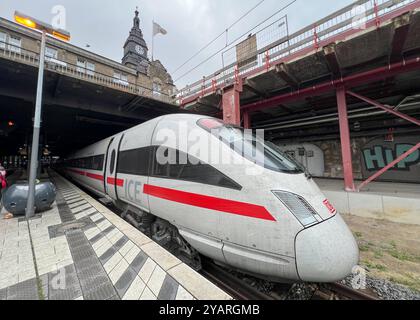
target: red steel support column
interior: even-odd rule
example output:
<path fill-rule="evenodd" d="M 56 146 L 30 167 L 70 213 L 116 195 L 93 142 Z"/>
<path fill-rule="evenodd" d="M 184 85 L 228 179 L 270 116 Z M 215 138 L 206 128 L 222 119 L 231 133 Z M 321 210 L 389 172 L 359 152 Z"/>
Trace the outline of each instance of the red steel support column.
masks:
<path fill-rule="evenodd" d="M 244 124 L 243 127 L 246 129 L 251 129 L 251 118 L 249 112 L 244 111 L 243 115 L 244 121 L 243 119 Z"/>
<path fill-rule="evenodd" d="M 225 123 L 234 125 L 241 126 L 240 93 L 242 91 L 242 87 L 240 84 L 236 84 L 230 88 L 226 89 L 223 94 L 222 101 L 223 115 L 223 119 Z"/>
<path fill-rule="evenodd" d="M 418 126 L 420 126 L 420 120 L 417 119 L 400 112 L 392 108 L 382 104 L 373 100 L 355 93 L 351 91 L 347 91 L 347 94 L 357 98 L 368 103 L 381 109 L 388 113 L 390 113 L 396 116 L 414 124 Z"/>
<path fill-rule="evenodd" d="M 352 157 L 350 134 L 347 109 L 346 92 L 345 88 L 343 86 L 339 86 L 336 91 L 339 117 L 340 131 L 342 153 L 344 174 L 345 186 L 346 191 L 356 191 L 353 174 Z"/>

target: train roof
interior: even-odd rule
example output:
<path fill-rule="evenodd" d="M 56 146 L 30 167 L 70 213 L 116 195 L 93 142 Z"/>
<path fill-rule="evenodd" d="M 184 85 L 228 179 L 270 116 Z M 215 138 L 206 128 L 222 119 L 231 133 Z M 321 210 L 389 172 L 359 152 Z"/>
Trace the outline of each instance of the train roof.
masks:
<path fill-rule="evenodd" d="M 82 149 L 72 153 L 66 158 L 69 159 L 73 158 L 78 157 L 78 154 L 86 154 L 86 149 L 91 149 L 95 150 L 95 148 L 99 148 L 104 145 L 108 145 L 110 140 L 111 139 L 119 135 L 132 132 L 139 129 L 146 124 L 150 124 L 150 122 L 156 122 L 156 124 L 161 121 L 167 120 L 176 121 L 196 121 L 204 117 L 207 118 L 211 118 L 210 116 L 184 113 L 179 113 L 177 114 L 171 114 L 158 117 L 123 131 L 108 137 L 102 140 L 88 146 Z"/>

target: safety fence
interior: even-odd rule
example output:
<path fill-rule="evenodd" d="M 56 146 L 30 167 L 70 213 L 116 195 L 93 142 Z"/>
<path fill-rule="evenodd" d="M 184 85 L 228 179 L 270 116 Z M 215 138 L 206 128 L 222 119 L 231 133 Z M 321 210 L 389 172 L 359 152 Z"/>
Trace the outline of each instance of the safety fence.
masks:
<path fill-rule="evenodd" d="M 85 81 L 121 91 L 144 97 L 169 103 L 173 103 L 173 99 L 166 93 L 159 91 L 152 87 L 151 88 L 121 80 L 120 78 L 115 78 L 85 67 L 72 64 L 66 61 L 60 60 L 46 55 L 45 60 L 45 70 L 51 71 L 56 73 Z M 37 53 L 12 44 L 0 41 L 0 57 L 32 66 L 37 67 L 39 66 L 39 54 Z"/>
<path fill-rule="evenodd" d="M 409 9 L 414 6 L 420 7 L 420 0 L 359 0 L 297 32 L 289 35 L 287 16 L 282 17 L 254 34 L 249 35 L 244 39 L 221 53 L 222 68 L 213 74 L 202 79 L 180 90 L 177 96 L 178 102 L 183 105 L 209 93 L 214 92 L 218 89 L 231 84 L 240 77 L 245 77 L 257 72 L 263 72 L 265 67 L 269 70 L 272 66 L 288 60 L 288 58 L 306 54 L 310 50 L 318 50 L 321 43 L 335 38 L 340 35 L 351 31 L 355 33 L 364 29 L 373 22 L 378 28 L 392 12 L 396 13 L 405 8 Z"/>

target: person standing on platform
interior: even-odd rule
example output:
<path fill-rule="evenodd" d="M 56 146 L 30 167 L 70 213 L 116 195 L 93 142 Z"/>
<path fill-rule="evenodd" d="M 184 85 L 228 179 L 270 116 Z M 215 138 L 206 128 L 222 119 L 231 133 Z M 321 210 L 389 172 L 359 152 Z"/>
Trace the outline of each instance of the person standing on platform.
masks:
<path fill-rule="evenodd" d="M 6 175 L 6 169 L 2 166 L 0 164 L 0 175 L 2 175 L 5 179 Z"/>
<path fill-rule="evenodd" d="M 0 166 L 0 210 L 1 208 L 1 201 L 4 190 L 7 188 L 6 171 L 4 167 Z"/>

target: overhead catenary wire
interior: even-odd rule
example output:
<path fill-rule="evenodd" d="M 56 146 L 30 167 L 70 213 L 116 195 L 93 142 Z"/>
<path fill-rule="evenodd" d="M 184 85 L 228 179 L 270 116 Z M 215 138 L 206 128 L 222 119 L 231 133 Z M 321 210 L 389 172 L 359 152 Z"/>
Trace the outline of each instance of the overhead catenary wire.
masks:
<path fill-rule="evenodd" d="M 189 70 L 179 77 L 175 79 L 175 83 L 176 82 L 182 79 L 189 74 L 194 71 L 201 66 L 220 53 L 228 47 L 235 43 L 245 36 L 259 27 L 266 22 L 295 3 L 298 0 L 293 0 L 281 8 L 269 17 L 265 19 L 249 30 L 229 43 L 229 44 L 222 48 L 194 67 Z"/>
<path fill-rule="evenodd" d="M 174 74 L 177 72 L 191 61 L 196 57 L 202 52 L 209 47 L 224 35 L 226 34 L 226 46 L 228 46 L 228 31 L 241 21 L 263 3 L 266 1 L 264 0 L 259 1 L 259 2 L 246 12 L 234 22 L 215 38 L 208 43 L 203 47 L 196 53 L 191 57 L 188 59 L 171 73 Z"/>

